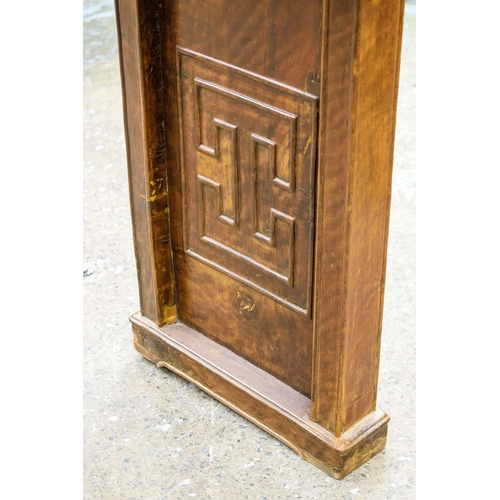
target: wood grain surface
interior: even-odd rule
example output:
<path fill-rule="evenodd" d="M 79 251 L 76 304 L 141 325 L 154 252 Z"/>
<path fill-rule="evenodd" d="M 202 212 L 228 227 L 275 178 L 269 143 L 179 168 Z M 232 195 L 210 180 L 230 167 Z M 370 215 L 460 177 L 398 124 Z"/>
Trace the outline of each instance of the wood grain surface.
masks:
<path fill-rule="evenodd" d="M 305 394 L 311 395 L 314 200 L 316 166 L 317 96 L 319 88 L 321 3 L 263 1 L 251 3 L 218 0 L 209 4 L 199 1 L 169 2 L 159 20 L 164 41 L 165 87 L 169 96 L 164 100 L 170 208 L 179 318 Z M 218 158 L 210 158 L 209 150 L 215 147 L 217 137 Z M 207 214 L 200 215 L 199 204 L 207 205 Z M 233 157 L 230 149 L 231 126 L 233 130 Z M 197 237 L 202 224 L 208 233 Z M 274 153 L 276 169 L 273 173 L 272 157 Z M 293 38 L 288 32 L 296 27 Z M 234 216 L 234 227 L 228 222 Z"/>
<path fill-rule="evenodd" d="M 299 455 L 337 479 L 342 478 L 367 460 L 385 446 L 389 416 L 381 410 L 372 412 L 339 438 L 309 419 L 310 400 L 274 377 L 199 333 L 180 323 L 161 328 L 139 314 L 131 316 L 134 333 L 134 345 L 139 352 L 158 367 L 165 367 L 180 375 L 266 431 L 294 450 Z"/>
<path fill-rule="evenodd" d="M 361 418 L 375 409 L 379 359 L 393 154 L 400 52 L 404 3 L 398 0 L 385 2 L 333 0 L 325 10 L 319 151 L 316 250 L 316 259 L 313 402 L 312 419 L 339 435 Z"/>
<path fill-rule="evenodd" d="M 384 447 L 388 417 L 376 407 L 393 151 L 404 0 L 257 1 L 253 2 L 182 0 L 116 0 L 126 127 L 131 204 L 142 314 L 133 318 L 136 348 L 151 360 L 177 372 L 287 443 L 303 456 L 338 478 Z M 221 375 L 220 359 L 204 362 L 215 353 L 230 361 L 231 381 Z M 176 336 L 181 332 L 193 341 L 188 354 Z M 254 399 L 269 384 L 280 389 L 267 392 L 265 404 Z M 284 412 L 279 393 L 289 394 L 292 407 Z M 351 433 L 361 425 L 365 430 L 361 442 Z M 309 438 L 317 431 L 322 435 L 316 444 Z M 375 420 L 385 422 L 376 427 L 364 425 Z"/>

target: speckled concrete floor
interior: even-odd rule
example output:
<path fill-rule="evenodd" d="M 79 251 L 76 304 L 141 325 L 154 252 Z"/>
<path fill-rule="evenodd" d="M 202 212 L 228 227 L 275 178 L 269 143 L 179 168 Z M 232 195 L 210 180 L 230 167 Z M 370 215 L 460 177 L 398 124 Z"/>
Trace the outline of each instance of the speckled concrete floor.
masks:
<path fill-rule="evenodd" d="M 379 386 L 379 406 L 392 415 L 386 449 L 341 481 L 334 480 L 270 436 L 184 380 L 164 369 L 157 369 L 133 350 L 128 315 L 137 310 L 139 304 L 128 201 L 127 173 L 122 116 L 120 79 L 114 13 L 112 0 L 84 0 L 84 385 L 84 495 L 85 499 L 274 499 L 415 499 L 415 91 L 415 7 L 410 3 L 405 14 L 404 38 L 396 144 L 384 323 Z"/>

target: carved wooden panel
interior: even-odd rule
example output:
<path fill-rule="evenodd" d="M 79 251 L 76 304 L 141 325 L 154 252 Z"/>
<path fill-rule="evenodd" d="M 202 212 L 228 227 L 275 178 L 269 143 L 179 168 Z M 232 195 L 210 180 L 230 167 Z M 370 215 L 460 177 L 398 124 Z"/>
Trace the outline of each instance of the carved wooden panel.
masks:
<path fill-rule="evenodd" d="M 183 190 L 184 241 L 185 251 L 191 256 L 271 297 L 301 314 L 310 316 L 312 288 L 317 97 L 307 93 L 179 47 L 178 52 L 178 72 Z"/>
<path fill-rule="evenodd" d="M 116 0 L 134 231 L 142 311 L 132 318 L 135 348 L 158 366 L 166 366 L 254 422 L 330 474 L 341 478 L 385 446 L 388 416 L 376 408 L 376 400 L 398 74 L 404 0 L 336 0 L 259 0 L 255 2 L 185 0 Z"/>

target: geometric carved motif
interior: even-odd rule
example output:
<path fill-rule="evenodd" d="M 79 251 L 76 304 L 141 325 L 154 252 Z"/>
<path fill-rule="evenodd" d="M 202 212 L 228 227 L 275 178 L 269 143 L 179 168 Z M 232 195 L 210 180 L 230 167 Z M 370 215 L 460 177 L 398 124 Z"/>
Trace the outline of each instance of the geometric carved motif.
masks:
<path fill-rule="evenodd" d="M 314 218 L 314 196 L 317 98 L 312 95 L 178 47 L 179 102 L 181 113 L 182 161 L 185 251 L 189 255 L 250 286 L 302 314 L 310 316 L 313 254 Z"/>

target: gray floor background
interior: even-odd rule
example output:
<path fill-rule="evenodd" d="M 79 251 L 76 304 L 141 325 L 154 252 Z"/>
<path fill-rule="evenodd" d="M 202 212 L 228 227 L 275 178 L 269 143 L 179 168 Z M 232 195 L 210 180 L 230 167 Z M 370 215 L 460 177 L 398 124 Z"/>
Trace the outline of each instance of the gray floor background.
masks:
<path fill-rule="evenodd" d="M 129 207 L 119 67 L 113 1 L 109 0 L 84 0 L 84 56 L 84 364 L 84 499 L 296 499 L 415 499 L 415 95 L 416 91 L 415 44 L 415 3 L 406 4 L 395 156 L 385 304 L 379 385 L 379 406 L 392 415 L 386 449 L 341 481 L 334 480 L 270 436 L 184 380 L 164 369 L 157 369 L 133 350 L 128 316 L 138 309 L 138 296 Z"/>

